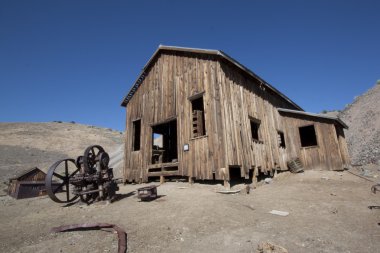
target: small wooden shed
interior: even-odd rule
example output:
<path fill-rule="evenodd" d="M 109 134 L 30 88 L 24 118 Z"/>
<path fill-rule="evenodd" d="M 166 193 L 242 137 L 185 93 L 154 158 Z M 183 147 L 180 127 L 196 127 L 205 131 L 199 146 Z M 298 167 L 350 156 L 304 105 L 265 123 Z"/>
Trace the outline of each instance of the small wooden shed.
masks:
<path fill-rule="evenodd" d="M 39 196 L 46 195 L 45 182 L 46 173 L 35 167 L 28 170 L 24 171 L 15 177 L 10 179 L 8 191 L 8 195 L 9 195 L 17 199 L 37 197 Z"/>

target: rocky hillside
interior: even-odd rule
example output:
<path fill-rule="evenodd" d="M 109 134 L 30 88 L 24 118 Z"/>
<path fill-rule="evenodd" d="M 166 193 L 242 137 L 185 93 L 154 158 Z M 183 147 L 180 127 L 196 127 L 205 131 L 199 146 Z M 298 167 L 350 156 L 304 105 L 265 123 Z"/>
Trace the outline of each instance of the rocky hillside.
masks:
<path fill-rule="evenodd" d="M 359 97 L 356 97 L 354 102 L 346 107 L 339 115 L 339 116 L 344 122 L 348 124 L 349 129 L 346 133 L 348 147 L 353 165 L 362 165 L 371 163 L 380 165 L 380 83 L 378 82 L 375 86 Z"/>
<path fill-rule="evenodd" d="M 37 167 L 45 171 L 57 160 L 67 158 L 75 158 L 83 153 L 88 146 L 96 144 L 103 146 L 106 151 L 110 154 L 111 159 L 110 164 L 113 168 L 116 176 L 121 176 L 123 152 L 123 133 L 109 129 L 72 123 L 48 122 L 50 123 L 0 123 L 0 179 L 2 183 L 1 188 L 4 189 L 4 182 L 7 182 L 9 178 L 14 176 L 22 171 L 33 167 Z"/>

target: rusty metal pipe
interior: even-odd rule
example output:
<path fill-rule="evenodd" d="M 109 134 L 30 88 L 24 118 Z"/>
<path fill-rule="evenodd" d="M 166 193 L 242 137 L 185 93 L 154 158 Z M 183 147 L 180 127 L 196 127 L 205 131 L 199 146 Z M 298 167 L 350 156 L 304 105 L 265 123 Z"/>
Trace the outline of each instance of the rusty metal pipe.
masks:
<path fill-rule="evenodd" d="M 117 232 L 118 236 L 118 253 L 125 253 L 127 250 L 127 233 L 121 228 L 114 224 L 102 223 L 86 223 L 82 224 L 78 224 L 64 225 L 59 227 L 55 227 L 51 229 L 51 232 L 56 232 L 54 233 L 61 232 L 65 232 L 84 229 L 92 229 L 101 230 L 105 228 L 111 228 L 115 230 Z"/>

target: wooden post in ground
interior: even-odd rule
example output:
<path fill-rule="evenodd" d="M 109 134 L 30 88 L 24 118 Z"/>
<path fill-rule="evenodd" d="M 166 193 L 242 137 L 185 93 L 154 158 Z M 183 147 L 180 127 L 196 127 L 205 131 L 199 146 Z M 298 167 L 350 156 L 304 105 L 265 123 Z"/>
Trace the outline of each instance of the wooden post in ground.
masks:
<path fill-rule="evenodd" d="M 194 182 L 194 180 L 190 175 L 188 180 L 189 184 L 193 184 Z"/>
<path fill-rule="evenodd" d="M 224 187 L 229 190 L 230 190 L 230 185 L 229 180 L 224 179 Z"/>
<path fill-rule="evenodd" d="M 224 186 L 226 189 L 230 189 L 230 184 L 228 179 L 227 181 L 227 177 L 226 168 L 222 168 L 221 167 L 220 172 L 222 175 L 224 182 Z"/>
<path fill-rule="evenodd" d="M 160 178 L 160 184 L 163 184 L 165 181 L 165 179 L 163 175 L 161 175 Z"/>

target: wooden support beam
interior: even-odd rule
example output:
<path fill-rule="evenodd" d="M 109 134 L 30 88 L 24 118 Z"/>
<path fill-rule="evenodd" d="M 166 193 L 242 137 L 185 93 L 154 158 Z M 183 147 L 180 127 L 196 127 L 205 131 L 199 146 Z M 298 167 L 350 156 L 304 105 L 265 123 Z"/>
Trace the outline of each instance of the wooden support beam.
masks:
<path fill-rule="evenodd" d="M 160 184 L 161 184 L 165 183 L 165 179 L 163 175 L 161 175 L 160 178 Z"/>
<path fill-rule="evenodd" d="M 224 179 L 224 187 L 229 190 L 230 190 L 230 184 L 229 180 Z"/>

